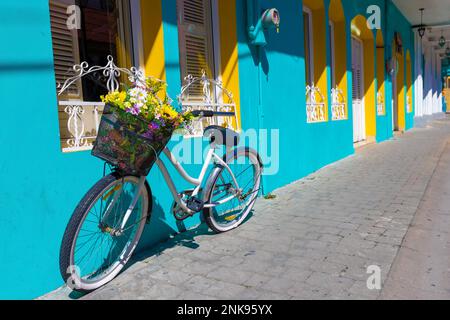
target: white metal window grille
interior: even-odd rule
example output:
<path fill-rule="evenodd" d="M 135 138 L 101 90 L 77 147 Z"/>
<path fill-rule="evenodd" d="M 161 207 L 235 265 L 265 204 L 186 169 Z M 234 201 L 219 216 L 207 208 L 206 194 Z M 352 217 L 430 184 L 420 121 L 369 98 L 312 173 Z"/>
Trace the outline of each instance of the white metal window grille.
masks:
<path fill-rule="evenodd" d="M 306 98 L 307 118 L 307 122 L 310 123 L 322 122 L 326 121 L 325 99 L 319 88 L 314 86 L 312 83 L 312 86 L 307 85 L 306 90 Z"/>
<path fill-rule="evenodd" d="M 345 97 L 344 99 L 343 91 L 337 87 L 331 90 L 332 102 L 332 120 L 335 121 L 343 120 L 347 120 L 347 115 Z"/>
<path fill-rule="evenodd" d="M 203 72 L 202 77 L 195 77 L 189 74 L 184 80 L 184 84 L 180 94 L 178 97 L 178 101 L 184 112 L 185 111 L 189 111 L 204 110 L 216 112 L 221 112 L 234 113 L 234 117 L 222 117 L 204 118 L 199 121 L 194 122 L 191 132 L 192 136 L 202 136 L 206 127 L 213 125 L 217 125 L 231 129 L 235 129 L 235 125 L 239 123 L 238 118 L 236 105 L 233 98 L 233 94 L 225 88 L 224 89 L 222 82 L 207 78 L 206 72 Z M 200 97 L 195 89 L 194 92 L 196 99 L 192 99 L 191 95 L 193 91 L 190 88 L 201 88 L 202 95 Z M 217 95 L 221 97 L 217 100 Z"/>
<path fill-rule="evenodd" d="M 407 112 L 410 113 L 414 110 L 412 110 L 412 105 L 410 96 L 408 95 L 407 94 L 406 101 Z"/>
<path fill-rule="evenodd" d="M 384 116 L 385 114 L 385 109 L 383 97 L 382 93 L 377 93 L 377 114 L 380 116 Z"/>
<path fill-rule="evenodd" d="M 104 107 L 104 103 L 98 102 L 84 102 L 79 100 L 77 101 L 60 101 L 59 105 L 63 107 L 65 111 L 69 116 L 67 123 L 67 128 L 71 135 L 67 142 L 68 147 L 63 150 L 66 152 L 88 150 L 92 149 L 95 140 L 97 136 L 101 116 Z M 74 84 L 80 82 L 83 77 L 89 76 L 95 74 L 102 74 L 108 93 L 120 90 L 120 81 L 124 76 L 128 78 L 131 83 L 139 82 L 144 84 L 145 82 L 143 73 L 134 67 L 130 69 L 120 68 L 115 65 L 112 56 L 108 56 L 108 64 L 105 66 L 94 66 L 90 67 L 86 62 L 73 66 L 76 75 L 66 80 L 63 84 L 57 83 L 59 97 L 64 96 Z M 93 113 L 88 117 L 84 117 L 86 110 Z M 93 127 L 92 131 L 87 130 L 88 127 Z"/>
<path fill-rule="evenodd" d="M 115 54 L 125 63 L 131 63 L 128 52 L 131 48 L 131 23 L 129 15 L 130 9 L 128 1 L 114 1 L 118 14 L 118 20 L 106 13 L 99 16 L 93 8 L 86 9 L 91 18 L 87 25 L 82 25 L 83 33 L 75 29 L 71 30 L 67 25 L 69 18 L 68 7 L 77 3 L 75 0 L 50 0 L 49 4 L 54 58 L 54 68 L 58 91 L 58 104 L 61 147 L 63 152 L 73 152 L 90 150 L 96 138 L 99 123 L 103 110 L 104 104 L 100 102 L 100 94 L 93 94 L 87 91 L 97 92 L 89 85 L 95 82 L 103 92 L 117 86 L 120 81 L 126 82 L 127 78 L 125 77 L 122 69 L 122 79 L 118 76 L 111 80 L 108 72 L 118 73 L 117 68 L 114 64 L 112 56 L 108 58 L 107 67 L 89 67 L 87 62 L 80 63 L 80 54 L 83 43 L 81 33 L 85 38 L 93 40 L 97 45 L 104 43 L 104 50 L 109 52 L 110 46 L 105 40 L 112 41 L 116 50 Z M 106 22 L 110 28 L 117 28 L 117 39 L 110 40 L 104 30 Z M 85 75 L 90 81 L 84 89 L 82 80 Z M 108 88 L 104 85 L 110 80 L 114 82 L 113 87 Z M 91 23 L 96 16 L 98 18 L 95 24 Z M 124 44 L 118 47 L 117 43 Z M 85 98 L 94 96 L 96 98 Z"/>

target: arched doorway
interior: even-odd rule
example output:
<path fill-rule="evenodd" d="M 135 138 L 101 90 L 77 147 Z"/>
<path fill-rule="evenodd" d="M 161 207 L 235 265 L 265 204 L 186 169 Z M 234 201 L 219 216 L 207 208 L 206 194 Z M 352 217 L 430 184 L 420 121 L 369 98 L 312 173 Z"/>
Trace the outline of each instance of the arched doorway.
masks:
<path fill-rule="evenodd" d="M 378 30 L 376 37 L 376 46 L 377 68 L 377 98 L 376 96 L 377 102 L 377 116 L 386 116 L 385 88 L 385 49 L 383 36 L 381 30 Z"/>
<path fill-rule="evenodd" d="M 407 114 L 409 114 L 413 112 L 413 97 L 412 90 L 413 92 L 412 81 L 412 69 L 411 56 L 409 50 L 407 50 L 406 57 L 406 110 Z"/>
<path fill-rule="evenodd" d="M 399 33 L 395 33 L 392 45 L 392 55 L 395 60 L 395 71 L 392 75 L 392 92 L 393 102 L 392 104 L 393 108 L 392 112 L 393 116 L 393 125 L 394 131 L 405 131 L 405 87 L 404 74 L 405 70 L 404 65 L 404 54 L 402 45 L 402 41 Z"/>
<path fill-rule="evenodd" d="M 367 26 L 366 20 L 363 16 L 359 15 L 353 19 L 351 24 L 352 40 L 352 72 L 353 118 L 354 132 L 353 136 L 355 144 L 365 141 L 374 141 L 376 134 L 376 120 L 375 77 L 375 50 L 374 36 L 371 30 Z"/>

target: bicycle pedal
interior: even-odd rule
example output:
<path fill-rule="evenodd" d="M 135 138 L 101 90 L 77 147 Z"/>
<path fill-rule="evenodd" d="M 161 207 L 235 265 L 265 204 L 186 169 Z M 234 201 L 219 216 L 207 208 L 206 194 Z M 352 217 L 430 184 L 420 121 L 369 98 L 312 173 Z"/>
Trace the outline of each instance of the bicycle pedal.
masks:
<path fill-rule="evenodd" d="M 189 198 L 186 204 L 189 209 L 194 212 L 199 212 L 203 210 L 204 206 L 204 202 L 198 198 L 192 197 L 190 198 Z"/>

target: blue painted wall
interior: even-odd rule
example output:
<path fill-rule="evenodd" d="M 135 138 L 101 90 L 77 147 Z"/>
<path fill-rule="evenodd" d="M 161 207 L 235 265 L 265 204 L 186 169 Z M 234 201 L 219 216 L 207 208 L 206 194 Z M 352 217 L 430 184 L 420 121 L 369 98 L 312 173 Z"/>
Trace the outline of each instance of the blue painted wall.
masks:
<path fill-rule="evenodd" d="M 25 2 L 0 0 L 0 85 L 3 101 L 3 121 L 0 127 L 1 154 L 0 167 L 0 257 L 1 261 L 0 274 L 4 275 L 0 292 L 0 298 L 34 298 L 61 286 L 58 263 L 59 248 L 62 236 L 73 209 L 84 194 L 102 175 L 103 164 L 86 153 L 63 154 L 60 149 L 57 105 L 48 4 L 48 0 L 38 0 Z M 354 153 L 352 138 L 352 120 L 314 124 L 306 124 L 305 93 L 305 67 L 303 41 L 302 0 L 285 0 L 275 2 L 282 16 L 282 26 L 280 34 L 270 31 L 268 35 L 269 45 L 259 51 L 247 44 L 245 2 L 237 0 L 238 40 L 243 128 L 280 129 L 280 170 L 277 175 L 264 177 L 264 187 L 267 192 L 303 177 L 328 164 Z M 199 224 L 199 218 L 190 219 L 185 225 L 178 225 L 169 213 L 172 201 L 161 175 L 157 170 L 153 170 L 149 178 L 155 197 L 154 213 L 151 225 L 146 228 L 140 249 L 147 248 L 171 234 Z M 176 96 L 181 84 L 180 78 L 175 4 L 175 0 L 163 0 L 163 11 L 167 78 L 171 96 Z M 389 22 L 385 28 L 386 58 L 390 57 L 393 30 L 401 32 L 405 49 L 410 48 L 411 56 L 414 57 L 409 24 L 389 2 Z M 342 0 L 349 29 L 351 19 L 357 14 L 364 13 L 367 5 L 375 3 L 383 5 L 383 1 L 358 1 Z M 378 140 L 382 141 L 392 136 L 390 110 L 388 106 L 388 117 L 377 122 Z M 351 89 L 351 55 L 347 60 L 348 85 Z M 274 1 L 261 0 L 262 7 L 274 7 Z M 199 170 L 199 166 L 189 166 L 189 172 L 195 175 Z M 391 100 L 388 76 L 386 102 Z M 348 32 L 347 46 L 350 53 L 350 32 Z M 412 119 L 407 119 L 408 127 L 413 127 Z M 348 98 L 351 116 L 351 91 Z M 177 179 L 181 187 L 186 186 Z"/>
<path fill-rule="evenodd" d="M 0 84 L 4 108 L 2 112 L 3 120 L 0 129 L 1 152 L 0 169 L 0 227 L 0 274 L 4 275 L 0 292 L 0 298 L 14 298 L 23 299 L 34 298 L 58 288 L 62 283 L 59 273 L 59 248 L 66 225 L 77 203 L 92 185 L 103 176 L 103 163 L 90 156 L 89 152 L 62 154 L 60 147 L 58 118 L 48 0 L 24 2 L 0 0 Z M 156 199 L 151 225 L 147 227 L 141 242 L 140 250 L 149 247 L 181 229 L 199 224 L 198 218 L 189 219 L 184 226 L 179 226 L 169 212 L 172 201 L 160 173 L 154 169 L 149 178 Z M 174 93 L 177 87 L 174 67 L 168 76 Z M 166 32 L 169 44 L 177 44 L 177 35 Z M 189 171 L 194 174 L 199 169 L 194 166 Z M 178 57 L 172 62 L 178 65 Z M 168 54 L 172 48 L 168 45 Z M 170 29 L 170 22 L 165 31 Z M 180 183 L 180 188 L 186 186 Z"/>

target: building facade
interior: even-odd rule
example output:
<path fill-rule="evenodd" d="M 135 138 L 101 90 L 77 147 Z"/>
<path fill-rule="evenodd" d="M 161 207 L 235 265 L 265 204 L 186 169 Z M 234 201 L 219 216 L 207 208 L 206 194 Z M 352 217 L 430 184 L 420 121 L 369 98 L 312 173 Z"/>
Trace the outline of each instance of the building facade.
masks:
<path fill-rule="evenodd" d="M 59 246 L 67 223 L 80 198 L 103 174 L 104 164 L 90 155 L 90 145 L 96 136 L 96 120 L 101 112 L 98 95 L 104 91 L 92 78 L 78 82 L 63 96 L 57 96 L 57 82 L 66 79 L 71 66 L 87 60 L 90 65 L 103 65 L 111 54 L 118 65 L 125 67 L 138 66 L 148 75 L 168 81 L 170 97 L 179 95 L 185 77 L 190 74 L 200 76 L 203 71 L 211 78 L 218 79 L 232 92 L 236 106 L 235 128 L 243 132 L 250 129 L 268 133 L 263 151 L 265 165 L 276 169 L 264 177 L 264 192 L 268 193 L 354 153 L 355 147 L 366 142 L 382 142 L 414 127 L 415 117 L 442 111 L 442 77 L 434 55 L 420 51 L 422 47 L 411 24 L 391 0 L 271 0 L 100 0 L 90 1 L 56 0 L 13 1 L 0 0 L 0 33 L 3 39 L 0 52 L 0 86 L 4 103 L 0 138 L 2 142 L 0 205 L 1 273 L 8 276 L 2 281 L 0 297 L 34 298 L 62 286 L 58 262 Z M 160 173 L 153 169 L 148 179 L 154 194 L 153 217 L 142 238 L 141 251 L 173 234 L 198 225 L 200 218 L 193 218 L 180 225 L 170 213 L 172 201 Z M 265 9 L 274 8 L 278 10 L 282 22 L 257 32 L 258 21 Z M 76 117 L 84 124 L 81 143 L 73 124 Z M 72 100 L 82 101 L 82 115 L 69 108 Z M 190 165 L 191 174 L 199 171 L 200 165 Z M 69 29 L 67 23 L 71 18 L 77 28 Z M 189 138 L 187 144 L 200 138 Z"/>

